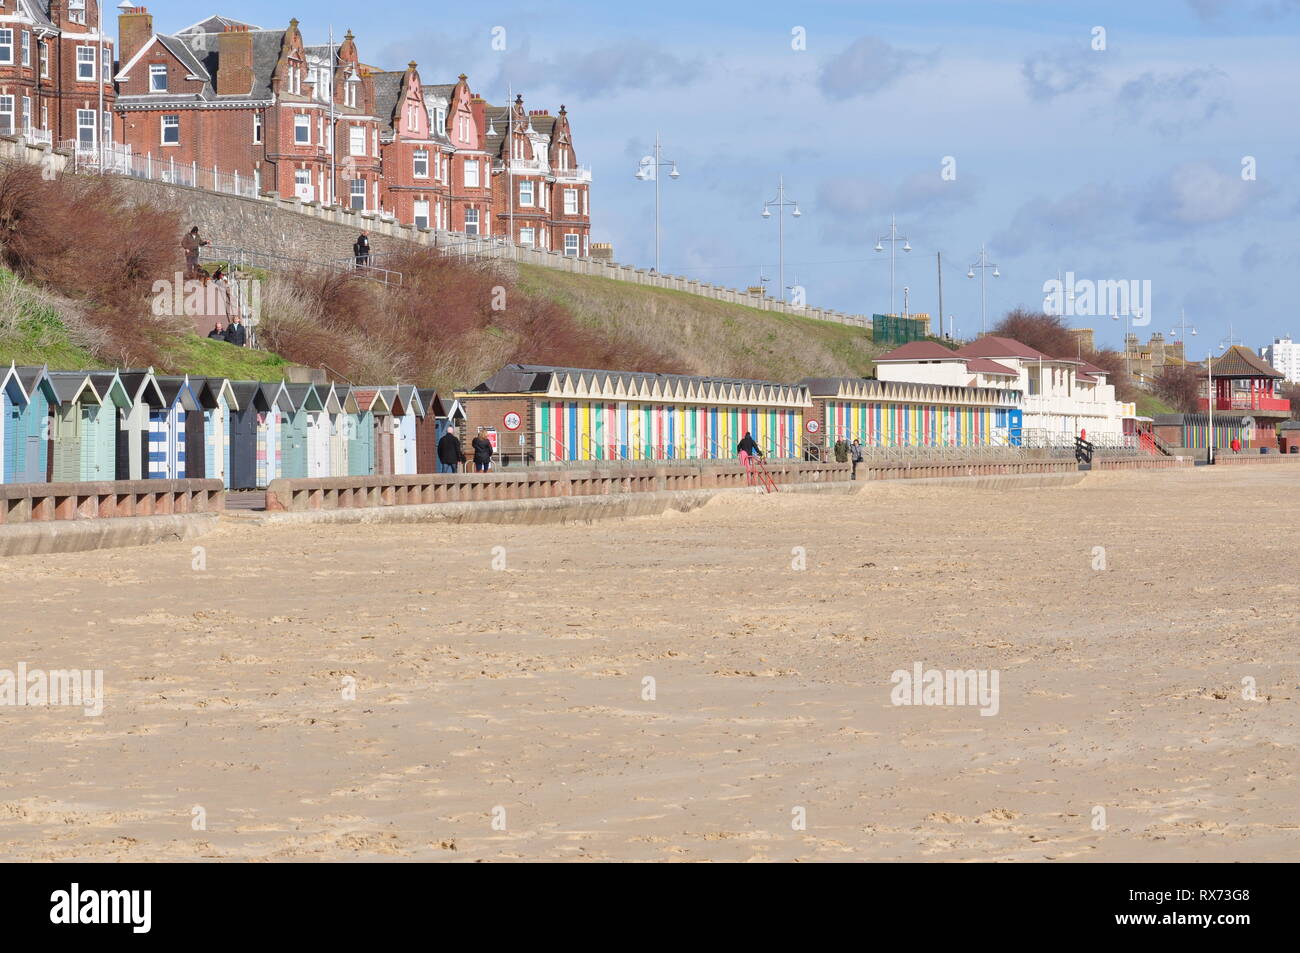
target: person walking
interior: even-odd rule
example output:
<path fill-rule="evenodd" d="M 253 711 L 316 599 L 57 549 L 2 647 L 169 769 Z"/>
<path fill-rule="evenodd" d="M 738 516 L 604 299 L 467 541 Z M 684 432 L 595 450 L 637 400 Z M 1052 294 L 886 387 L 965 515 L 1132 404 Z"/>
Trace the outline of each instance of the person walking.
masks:
<path fill-rule="evenodd" d="M 460 440 L 454 428 L 449 426 L 445 433 L 439 440 L 437 446 L 439 473 L 458 473 L 459 465 L 466 460 Z"/>
<path fill-rule="evenodd" d="M 199 270 L 199 251 L 201 247 L 210 244 L 207 240 L 203 240 L 199 233 L 199 229 L 196 224 L 182 239 L 181 246 L 185 254 L 186 268 L 186 277 L 191 278 L 196 276 Z"/>
<path fill-rule="evenodd" d="M 843 463 L 848 461 L 848 457 L 849 445 L 842 437 L 835 442 L 833 451 L 836 462 Z"/>
<path fill-rule="evenodd" d="M 492 443 L 486 438 L 484 427 L 478 427 L 476 436 L 472 442 L 473 457 L 476 472 L 488 472 L 493 452 Z"/>
<path fill-rule="evenodd" d="M 863 462 L 863 451 L 859 440 L 854 439 L 851 446 L 850 455 L 852 464 L 851 479 L 856 480 L 856 471 L 859 464 Z"/>
<path fill-rule="evenodd" d="M 356 268 L 360 269 L 369 265 L 371 252 L 368 235 L 368 231 L 362 230 L 353 245 L 353 252 Z"/>
<path fill-rule="evenodd" d="M 226 333 L 221 322 L 217 321 L 215 324 L 213 329 L 208 333 L 207 338 L 212 339 L 224 341 L 227 340 Z"/>
<path fill-rule="evenodd" d="M 754 485 L 755 477 L 752 459 L 755 456 L 762 457 L 761 450 L 749 431 L 746 431 L 737 445 L 738 458 L 745 469 L 747 485 Z"/>
<path fill-rule="evenodd" d="M 246 343 L 246 328 L 239 314 L 234 314 L 226 331 L 225 341 L 237 347 L 244 347 Z"/>

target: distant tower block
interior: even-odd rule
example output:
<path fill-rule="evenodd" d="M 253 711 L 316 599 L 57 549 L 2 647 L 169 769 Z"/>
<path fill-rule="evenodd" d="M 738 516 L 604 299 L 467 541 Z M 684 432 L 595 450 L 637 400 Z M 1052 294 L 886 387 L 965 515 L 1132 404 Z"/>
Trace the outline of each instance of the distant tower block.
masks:
<path fill-rule="evenodd" d="M 594 259 L 613 261 L 614 257 L 612 244 L 608 243 L 592 243 L 590 246 L 590 257 Z"/>
<path fill-rule="evenodd" d="M 1094 351 L 1094 330 L 1091 328 L 1071 328 L 1068 333 L 1076 340 L 1077 348 L 1081 351 Z"/>

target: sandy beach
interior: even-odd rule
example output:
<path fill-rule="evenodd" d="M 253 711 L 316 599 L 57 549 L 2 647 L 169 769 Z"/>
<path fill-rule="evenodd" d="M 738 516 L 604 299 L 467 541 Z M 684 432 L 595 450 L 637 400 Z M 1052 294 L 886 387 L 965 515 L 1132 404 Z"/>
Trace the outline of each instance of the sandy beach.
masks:
<path fill-rule="evenodd" d="M 196 543 L 0 561 L 4 629 L 0 667 L 103 670 L 103 715 L 68 707 L 0 706 L 0 855 L 9 860 L 1256 861 L 1292 859 L 1300 848 L 1300 582 L 1294 526 L 1300 523 L 1300 469 L 1281 465 L 1092 475 L 1077 487 L 1010 491 L 874 484 L 857 494 L 730 495 L 688 514 L 577 526 L 251 526 L 234 520 Z M 893 705 L 891 673 L 923 668 L 998 672 L 997 714 L 969 705 Z"/>

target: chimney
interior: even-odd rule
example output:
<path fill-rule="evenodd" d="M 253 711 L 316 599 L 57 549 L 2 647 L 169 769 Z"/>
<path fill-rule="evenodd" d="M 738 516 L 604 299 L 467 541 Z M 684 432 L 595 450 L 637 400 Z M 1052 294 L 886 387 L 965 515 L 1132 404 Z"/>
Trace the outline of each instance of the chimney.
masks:
<path fill-rule="evenodd" d="M 485 100 L 481 96 L 475 95 L 471 98 L 470 105 L 471 113 L 474 119 L 475 126 L 478 130 L 481 137 L 486 135 L 487 125 L 485 112 L 486 108 Z"/>
<path fill-rule="evenodd" d="M 120 64 L 124 67 L 149 41 L 153 35 L 152 17 L 144 6 L 125 8 L 119 16 L 119 33 L 117 47 L 117 53 Z"/>
<path fill-rule="evenodd" d="M 218 95 L 247 95 L 251 93 L 253 84 L 253 39 L 247 25 L 227 25 L 218 38 L 218 57 L 216 91 Z"/>

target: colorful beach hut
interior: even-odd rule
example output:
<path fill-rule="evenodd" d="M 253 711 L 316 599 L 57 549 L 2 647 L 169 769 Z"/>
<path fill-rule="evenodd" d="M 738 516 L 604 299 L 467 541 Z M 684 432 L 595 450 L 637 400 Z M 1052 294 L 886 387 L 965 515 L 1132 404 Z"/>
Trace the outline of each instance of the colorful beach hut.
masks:
<path fill-rule="evenodd" d="M 204 477 L 208 479 L 220 479 L 229 488 L 230 446 L 229 436 L 230 414 L 238 407 L 231 381 L 225 378 L 191 378 L 191 385 L 195 390 L 203 410 L 204 430 Z"/>
<path fill-rule="evenodd" d="M 258 416 L 257 439 L 257 487 L 266 487 L 270 481 L 281 477 L 281 445 L 280 432 L 287 415 L 292 412 L 292 402 L 286 391 L 284 380 L 277 383 L 263 382 L 260 386 L 267 408 L 266 412 Z"/>
<path fill-rule="evenodd" d="M 334 469 L 335 432 L 341 415 L 341 409 L 335 386 L 331 384 L 315 386 L 323 409 L 318 416 L 317 425 L 309 431 L 308 454 L 308 475 L 314 478 L 346 475 L 346 463 L 339 469 Z"/>
<path fill-rule="evenodd" d="M 51 433 L 50 413 L 58 409 L 59 401 L 45 366 L 18 366 L 13 370 L 26 402 L 14 406 L 6 421 L 6 432 L 12 427 L 14 460 L 13 467 L 14 478 L 10 483 L 47 482 L 51 460 L 49 444 Z"/>
<path fill-rule="evenodd" d="M 183 377 L 166 376 L 156 379 L 163 396 L 163 406 L 149 411 L 149 426 L 148 479 L 184 479 L 192 466 L 195 473 L 202 474 L 205 466 L 204 427 L 202 408 L 187 378 Z"/>
<path fill-rule="evenodd" d="M 419 389 L 418 394 L 425 413 L 417 420 L 416 435 L 416 473 L 438 473 L 437 444 L 447 429 L 447 413 L 441 399 L 434 389 Z"/>
<path fill-rule="evenodd" d="M 120 379 L 131 401 L 121 417 L 117 438 L 117 480 L 139 480 L 147 477 L 149 470 L 149 450 L 150 416 L 154 411 L 163 408 L 166 402 L 152 368 L 144 371 L 134 370 L 120 372 Z"/>
<path fill-rule="evenodd" d="M 314 434 L 321 426 L 324 408 L 316 387 L 310 383 L 286 383 L 285 393 L 291 408 L 286 414 L 281 429 L 282 462 L 280 476 L 287 478 L 304 478 L 309 475 L 311 452 L 319 438 Z"/>
<path fill-rule="evenodd" d="M 379 387 L 353 387 L 352 392 L 359 410 L 357 439 L 349 448 L 350 457 L 349 464 L 350 475 L 391 475 L 393 455 L 392 407 Z M 360 451 L 356 459 L 352 459 L 351 454 Z"/>
<path fill-rule="evenodd" d="M 396 394 L 395 406 L 401 408 L 401 415 L 395 414 L 394 441 L 394 473 L 407 475 L 419 472 L 417 463 L 419 422 L 424 418 L 426 411 L 417 388 L 412 385 L 400 385 L 395 388 Z"/>
<path fill-rule="evenodd" d="M 50 446 L 50 479 L 55 482 L 68 482 L 112 480 L 115 474 L 118 409 L 125 401 L 125 393 L 115 375 L 109 373 L 104 393 L 100 392 L 90 374 L 85 372 L 57 372 L 50 372 L 50 381 L 59 399 L 59 406 L 53 411 Z"/>
<path fill-rule="evenodd" d="M 330 448 L 330 474 L 340 476 L 352 475 L 350 453 L 350 447 L 356 436 L 359 426 L 358 419 L 360 412 L 355 399 L 352 394 L 350 385 L 334 384 L 333 396 L 339 411 L 331 417 Z"/>

